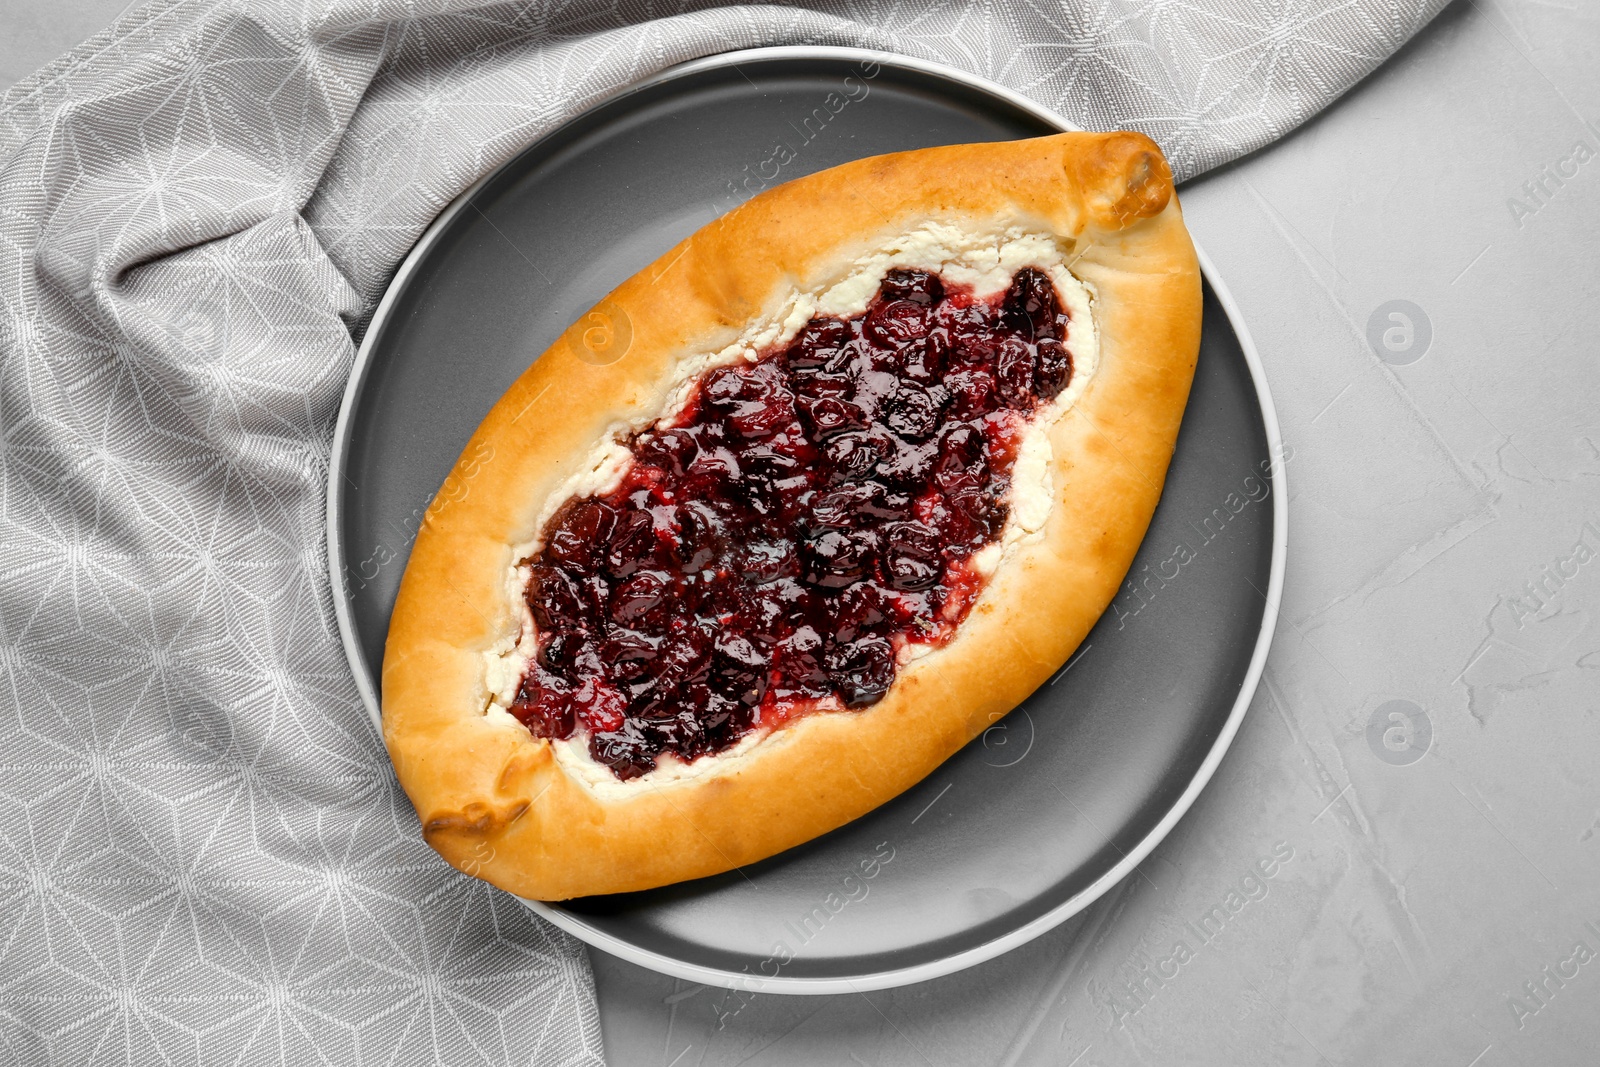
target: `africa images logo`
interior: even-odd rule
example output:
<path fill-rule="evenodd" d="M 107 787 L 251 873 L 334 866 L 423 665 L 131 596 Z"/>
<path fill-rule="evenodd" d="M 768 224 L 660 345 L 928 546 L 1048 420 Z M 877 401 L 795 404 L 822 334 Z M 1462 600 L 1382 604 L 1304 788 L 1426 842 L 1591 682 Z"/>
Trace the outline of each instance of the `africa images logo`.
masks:
<path fill-rule="evenodd" d="M 1369 317 L 1366 329 L 1366 338 L 1372 350 L 1383 362 L 1392 366 L 1405 366 L 1417 362 L 1426 354 L 1431 345 L 1432 335 L 1431 321 L 1422 309 L 1412 301 L 1396 299 L 1388 301 L 1375 309 Z"/>
<path fill-rule="evenodd" d="M 833 917 L 852 905 L 857 905 L 866 900 L 871 891 L 871 883 L 896 856 L 895 848 L 886 841 L 878 844 L 872 854 L 858 861 L 853 869 L 847 869 L 835 886 L 803 913 L 783 923 L 783 936 L 775 938 L 770 954 L 757 965 L 755 975 L 747 963 L 743 968 L 744 973 L 713 1008 L 717 1018 L 717 1029 L 721 1030 L 750 1003 L 764 980 L 777 978 L 813 939 L 822 933 Z"/>
<path fill-rule="evenodd" d="M 1407 766 L 1420 760 L 1430 749 L 1433 735 L 1431 720 L 1420 706 L 1408 700 L 1398 699 L 1386 701 L 1375 708 L 1368 721 L 1365 732 L 1369 748 L 1380 760 L 1394 766 Z"/>
<path fill-rule="evenodd" d="M 1269 853 L 1257 859 L 1208 909 L 1191 917 L 1178 916 L 1179 932 L 1167 949 L 1147 951 L 1142 946 L 1120 964 L 1108 980 L 1090 978 L 1085 985 L 1085 994 L 1096 1008 L 1107 1030 L 1125 1029 L 1127 1020 L 1140 1014 L 1169 985 L 1176 981 L 1202 951 L 1232 929 L 1243 912 L 1267 898 L 1274 880 L 1296 856 L 1296 849 L 1286 841 L 1277 841 Z"/>
<path fill-rule="evenodd" d="M 1273 491 L 1274 479 L 1282 467 L 1294 458 L 1294 449 L 1282 444 L 1272 458 L 1260 460 L 1254 473 L 1245 476 L 1234 491 L 1230 491 L 1210 512 L 1188 523 L 1192 538 L 1177 542 L 1169 554 L 1153 563 L 1139 564 L 1137 572 L 1130 571 L 1118 596 L 1109 608 L 1120 630 L 1158 598 L 1161 592 L 1180 578 L 1185 569 L 1201 557 L 1212 542 L 1223 535 L 1234 519 L 1251 507 L 1265 502 Z"/>
<path fill-rule="evenodd" d="M 1562 192 L 1567 184 L 1580 175 L 1581 168 L 1595 157 L 1596 152 L 1588 142 L 1580 139 L 1573 144 L 1567 153 L 1553 163 L 1542 165 L 1535 176 L 1521 185 L 1516 196 L 1508 197 L 1506 203 L 1512 219 L 1518 229 L 1523 228 L 1527 219 L 1535 215 Z"/>

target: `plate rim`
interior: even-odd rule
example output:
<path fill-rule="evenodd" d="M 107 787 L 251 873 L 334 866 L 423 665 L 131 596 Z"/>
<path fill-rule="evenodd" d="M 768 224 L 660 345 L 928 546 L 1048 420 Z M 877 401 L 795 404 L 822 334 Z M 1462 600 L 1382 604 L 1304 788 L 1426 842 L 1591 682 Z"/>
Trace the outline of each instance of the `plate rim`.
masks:
<path fill-rule="evenodd" d="M 1210 781 L 1234 739 L 1258 687 L 1276 629 L 1286 567 L 1288 532 L 1287 487 L 1281 430 L 1263 366 L 1240 309 L 1206 252 L 1195 242 L 1201 273 L 1217 298 L 1240 345 L 1259 407 L 1272 464 L 1273 534 L 1266 603 L 1250 661 L 1227 720 L 1188 785 L 1155 826 L 1099 878 L 1048 911 L 996 938 L 935 960 L 848 977 L 790 977 L 739 972 L 686 961 L 627 942 L 596 928 L 558 904 L 516 897 L 538 915 L 588 945 L 658 973 L 708 985 L 745 991 L 811 995 L 874 991 L 909 985 L 955 973 L 996 957 L 1037 938 L 1092 905 L 1127 876 L 1163 841 Z M 737 66 L 740 62 L 817 59 L 870 62 L 934 76 L 995 97 L 1064 132 L 1082 129 L 1052 110 L 996 82 L 938 62 L 873 49 L 825 45 L 788 45 L 738 49 L 683 62 L 617 88 L 532 140 L 462 191 L 423 231 L 388 282 L 357 349 L 341 401 L 330 452 L 325 511 L 326 550 L 337 628 L 362 704 L 381 738 L 381 711 L 371 669 L 355 635 L 340 529 L 352 407 L 366 380 L 375 340 L 400 290 L 447 225 L 469 204 L 478 191 L 528 148 L 579 117 L 627 95 L 706 70 Z"/>

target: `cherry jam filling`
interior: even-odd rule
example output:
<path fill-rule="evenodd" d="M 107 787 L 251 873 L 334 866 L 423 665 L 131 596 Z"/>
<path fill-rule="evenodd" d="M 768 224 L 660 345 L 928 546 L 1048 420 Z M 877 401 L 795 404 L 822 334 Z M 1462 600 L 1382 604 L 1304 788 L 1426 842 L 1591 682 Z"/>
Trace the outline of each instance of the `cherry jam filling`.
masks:
<path fill-rule="evenodd" d="M 729 748 L 750 731 L 814 710 L 867 708 L 891 687 L 906 644 L 948 642 L 984 584 L 972 556 L 1003 533 L 1015 451 L 1027 416 L 1066 387 L 1074 367 L 1065 345 L 1070 321 L 1047 274 L 1028 267 L 997 297 L 983 301 L 923 270 L 892 269 L 863 315 L 813 318 L 790 343 L 703 376 L 682 412 L 626 440 L 635 460 L 615 492 L 568 501 L 547 525 L 543 548 L 530 559 L 526 597 L 537 627 L 537 649 L 509 710 L 537 736 L 565 738 L 583 729 L 592 757 L 625 780 L 647 773 L 669 752 L 686 761 Z"/>

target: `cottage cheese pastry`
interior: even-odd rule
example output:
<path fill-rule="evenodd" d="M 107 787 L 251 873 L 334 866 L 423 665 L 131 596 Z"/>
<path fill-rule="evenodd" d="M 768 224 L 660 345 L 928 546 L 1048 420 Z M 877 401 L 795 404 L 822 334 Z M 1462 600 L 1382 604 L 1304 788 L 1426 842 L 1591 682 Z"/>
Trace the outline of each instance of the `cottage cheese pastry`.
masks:
<path fill-rule="evenodd" d="M 384 738 L 429 842 L 456 866 L 520 895 L 548 900 L 642 889 L 737 868 L 836 828 L 908 788 L 1017 704 L 1067 659 L 1113 597 L 1147 528 L 1161 490 L 1193 374 L 1200 332 L 1200 275 L 1163 157 L 1143 135 L 1075 133 L 1023 141 L 937 148 L 861 160 L 773 188 L 705 227 L 616 290 L 521 376 L 485 419 L 425 516 L 394 609 L 383 668 Z"/>

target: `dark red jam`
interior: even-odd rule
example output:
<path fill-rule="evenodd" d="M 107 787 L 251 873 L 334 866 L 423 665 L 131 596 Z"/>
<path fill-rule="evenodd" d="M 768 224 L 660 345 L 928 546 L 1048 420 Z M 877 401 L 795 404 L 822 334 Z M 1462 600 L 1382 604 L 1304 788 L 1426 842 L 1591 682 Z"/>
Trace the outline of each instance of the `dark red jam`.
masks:
<path fill-rule="evenodd" d="M 685 761 L 727 749 L 748 732 L 814 710 L 869 707 L 890 688 L 905 644 L 947 642 L 983 587 L 970 557 L 1002 533 L 1018 436 L 1029 413 L 1064 389 L 1073 371 L 1065 341 L 1069 323 L 1048 275 L 1029 267 L 998 297 L 980 301 L 925 271 L 892 269 L 865 313 L 849 319 L 814 317 L 789 344 L 703 376 L 684 410 L 625 441 L 636 459 L 615 493 L 571 500 L 554 516 L 530 565 L 527 599 L 537 626 L 537 655 L 521 682 L 511 711 L 537 736 L 563 738 L 583 730 L 592 756 L 624 780 L 647 773 L 669 751 Z"/>

